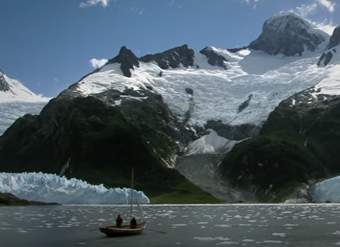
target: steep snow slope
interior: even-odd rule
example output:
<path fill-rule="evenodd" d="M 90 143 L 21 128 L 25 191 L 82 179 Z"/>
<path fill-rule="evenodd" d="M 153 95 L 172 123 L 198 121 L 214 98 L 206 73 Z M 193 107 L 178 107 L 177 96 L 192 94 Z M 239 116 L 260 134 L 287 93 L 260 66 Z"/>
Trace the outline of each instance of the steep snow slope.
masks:
<path fill-rule="evenodd" d="M 24 102 L 46 102 L 47 99 L 39 95 L 37 95 L 32 92 L 27 88 L 20 82 L 17 80 L 11 78 L 5 74 L 1 72 L 0 73 L 0 103 L 7 102 L 19 102 L 17 101 Z"/>
<path fill-rule="evenodd" d="M 33 114 L 38 114 L 42 108 L 47 102 L 49 99 L 35 94 L 28 89 L 20 82 L 5 75 L 4 73 L 0 72 L 0 135 L 18 118 L 28 113 Z"/>
<path fill-rule="evenodd" d="M 135 90 L 142 88 L 146 89 L 152 87 L 154 91 L 162 95 L 165 101 L 173 112 L 183 118 L 187 112 L 191 110 L 191 118 L 189 123 L 202 126 L 209 120 L 220 120 L 231 125 L 237 125 L 246 123 L 261 124 L 272 110 L 284 99 L 302 90 L 317 84 L 324 78 L 326 71 L 315 66 L 320 53 L 306 53 L 301 57 L 272 56 L 260 51 L 241 50 L 235 54 L 222 49 L 217 50 L 229 60 L 227 69 L 209 65 L 205 56 L 195 51 L 195 66 L 186 68 L 182 67 L 164 70 L 154 63 L 146 63 L 140 62 L 140 66 L 131 71 L 132 77 L 125 77 L 120 70 L 119 64 L 108 64 L 101 68 L 98 72 L 91 74 L 80 81 L 73 90 L 85 96 L 102 92 L 112 88 L 122 92 L 126 88 L 131 88 Z M 238 112 L 239 105 L 247 100 L 250 94 L 253 96 L 247 107 L 242 112 Z M 187 88 L 192 90 L 192 94 L 187 93 Z"/>
<path fill-rule="evenodd" d="M 56 175 L 40 173 L 0 173 L 0 192 L 11 193 L 23 199 L 36 201 L 49 202 L 55 202 L 65 204 L 125 204 L 129 203 L 131 192 L 131 190 L 127 188 L 112 188 L 108 189 L 101 185 L 91 185 L 83 181 L 72 178 L 71 180 L 64 177 L 60 177 Z M 149 203 L 149 199 L 142 192 L 133 190 L 133 196 L 134 200 L 140 203 Z"/>
<path fill-rule="evenodd" d="M 340 45 L 334 47 L 331 52 L 333 53 L 332 59 L 328 65 L 324 68 L 325 72 L 325 78 L 320 81 L 315 87 L 315 91 L 316 91 L 315 95 L 325 94 L 328 95 L 340 95 Z"/>

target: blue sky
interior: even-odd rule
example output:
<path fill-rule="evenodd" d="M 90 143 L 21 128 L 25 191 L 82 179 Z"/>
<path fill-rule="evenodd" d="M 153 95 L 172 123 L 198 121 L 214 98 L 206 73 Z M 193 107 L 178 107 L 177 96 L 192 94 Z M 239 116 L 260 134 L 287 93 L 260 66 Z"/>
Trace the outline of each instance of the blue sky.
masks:
<path fill-rule="evenodd" d="M 94 62 L 98 59 L 115 57 L 120 47 L 124 45 L 131 49 L 139 56 L 149 53 L 162 51 L 185 43 L 197 50 L 209 45 L 225 48 L 231 48 L 246 45 L 257 37 L 261 31 L 264 20 L 276 13 L 283 11 L 294 11 L 329 30 L 332 26 L 340 24 L 340 2 L 327 0 L 30 0 L 0 0 L 0 68 L 12 77 L 20 80 L 33 91 L 48 96 L 53 96 L 93 69 L 90 61 Z"/>

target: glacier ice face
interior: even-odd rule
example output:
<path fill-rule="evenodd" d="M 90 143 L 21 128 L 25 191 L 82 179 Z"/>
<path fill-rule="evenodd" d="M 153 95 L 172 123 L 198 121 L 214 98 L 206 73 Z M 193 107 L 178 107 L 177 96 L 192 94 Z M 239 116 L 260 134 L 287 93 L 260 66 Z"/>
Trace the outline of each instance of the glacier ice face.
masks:
<path fill-rule="evenodd" d="M 143 203 L 148 203 L 150 202 L 148 198 L 143 192 L 134 190 L 132 194 L 131 189 L 125 188 L 106 188 L 102 185 L 91 185 L 84 181 L 73 178 L 69 179 L 52 174 L 36 173 L 0 173 L 0 192 L 11 193 L 20 198 L 34 201 L 51 202 L 55 202 L 63 204 L 125 204 L 129 203 L 131 194 L 134 201 L 134 202 Z"/>
<path fill-rule="evenodd" d="M 340 189 L 339 191 L 340 185 L 340 176 L 330 178 L 315 184 L 311 189 L 310 191 L 313 201 L 318 202 L 326 202 L 339 203 L 340 201 Z"/>

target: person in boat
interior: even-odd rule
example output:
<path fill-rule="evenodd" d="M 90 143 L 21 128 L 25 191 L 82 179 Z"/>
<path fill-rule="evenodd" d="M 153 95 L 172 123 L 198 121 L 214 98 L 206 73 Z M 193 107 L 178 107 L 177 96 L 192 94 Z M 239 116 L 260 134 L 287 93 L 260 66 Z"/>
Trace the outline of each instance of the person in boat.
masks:
<path fill-rule="evenodd" d="M 121 227 L 123 223 L 123 220 L 121 216 L 119 215 L 121 214 L 119 214 L 116 219 L 116 225 L 117 227 Z"/>
<path fill-rule="evenodd" d="M 130 228 L 136 228 L 137 226 L 137 222 L 135 218 L 136 217 L 133 217 L 130 222 Z"/>

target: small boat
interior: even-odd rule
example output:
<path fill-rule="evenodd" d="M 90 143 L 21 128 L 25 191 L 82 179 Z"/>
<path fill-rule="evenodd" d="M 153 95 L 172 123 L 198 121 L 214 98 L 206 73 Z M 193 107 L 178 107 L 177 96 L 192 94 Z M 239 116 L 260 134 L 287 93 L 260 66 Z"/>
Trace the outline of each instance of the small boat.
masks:
<path fill-rule="evenodd" d="M 137 200 L 136 201 L 137 207 L 138 207 L 141 213 L 141 220 L 138 224 L 135 219 L 135 225 L 123 225 L 119 226 L 115 225 L 99 227 L 100 232 L 104 233 L 108 237 L 117 237 L 124 236 L 137 235 L 142 233 L 146 226 L 143 215 L 143 211 L 139 204 Z M 132 220 L 133 216 L 133 202 L 134 204 L 133 198 L 134 178 L 134 170 L 132 169 L 131 181 L 130 198 L 130 216 Z"/>
<path fill-rule="evenodd" d="M 130 227 L 130 225 L 124 225 L 120 227 L 115 226 L 111 226 L 101 227 L 99 228 L 102 233 L 106 234 L 107 237 L 115 237 L 124 236 L 137 235 L 142 233 L 145 228 L 145 224 L 144 222 L 139 224 L 133 228 Z"/>

